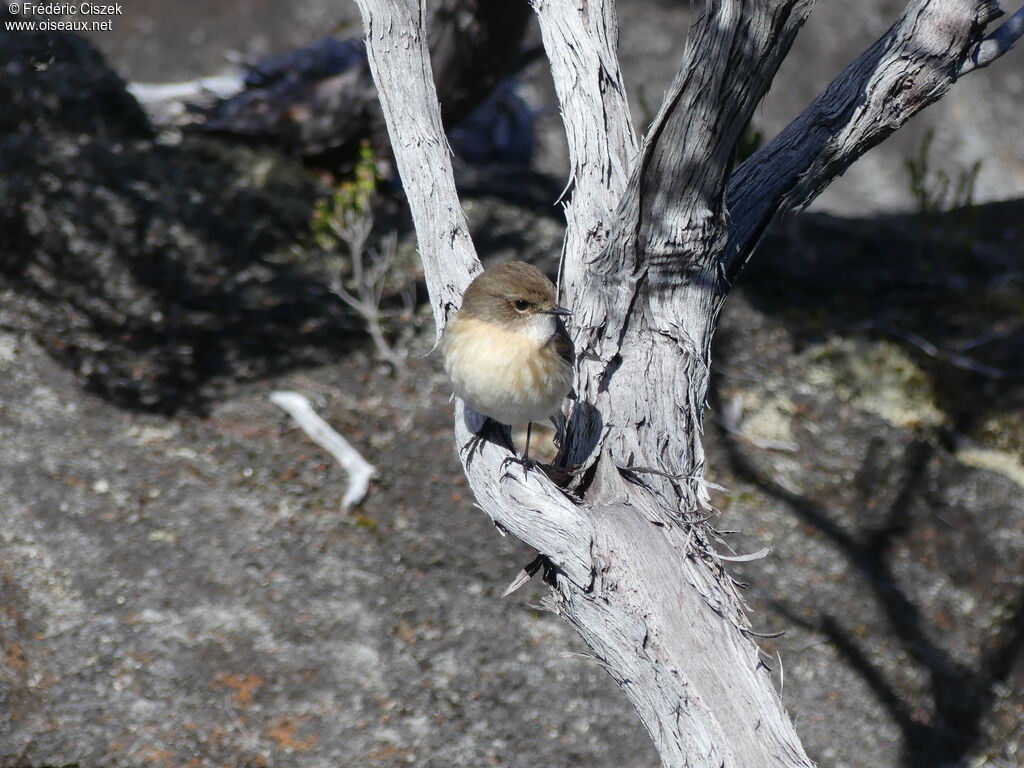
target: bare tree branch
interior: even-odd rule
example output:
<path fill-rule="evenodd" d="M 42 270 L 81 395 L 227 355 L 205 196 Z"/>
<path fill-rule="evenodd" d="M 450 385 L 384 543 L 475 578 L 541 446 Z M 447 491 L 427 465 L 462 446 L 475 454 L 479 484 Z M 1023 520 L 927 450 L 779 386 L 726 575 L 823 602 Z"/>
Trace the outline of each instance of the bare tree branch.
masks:
<path fill-rule="evenodd" d="M 586 511 L 574 502 L 540 472 L 525 472 L 521 464 L 512 459 L 512 448 L 507 436 L 476 438 L 482 427 L 480 415 L 465 409 L 459 401 L 455 410 L 456 445 L 462 446 L 461 455 L 472 490 L 481 507 L 502 531 L 510 533 L 547 556 L 572 584 L 572 589 L 588 592 L 593 582 L 592 541 L 595 535 L 592 521 Z M 488 427 L 494 433 L 498 429 L 492 421 Z"/>
<path fill-rule="evenodd" d="M 814 0 L 732 0 L 728 2 L 707 2 L 692 30 L 679 70 L 649 131 L 635 181 L 640 197 L 640 229 L 638 247 L 653 267 L 679 271 L 681 255 L 686 262 L 708 257 L 720 232 L 725 185 L 739 139 L 812 8 Z"/>
<path fill-rule="evenodd" d="M 573 297 L 582 280 L 586 264 L 598 255 L 610 232 L 615 211 L 627 182 L 637 151 L 637 144 L 617 55 L 618 24 L 613 0 L 595 0 L 589 4 L 565 0 L 536 0 L 535 5 L 559 100 L 569 149 L 570 169 L 568 190 L 571 195 L 566 205 L 567 235 L 564 245 L 561 284 L 566 303 L 574 305 Z"/>
<path fill-rule="evenodd" d="M 723 259 L 730 279 L 738 273 L 769 224 L 779 215 L 808 204 L 865 152 L 886 138 L 914 115 L 943 96 L 956 79 L 964 61 L 984 35 L 985 26 L 1000 14 L 997 3 L 990 0 L 912 0 L 892 28 L 844 71 L 787 128 L 739 167 L 729 182 L 727 201 L 731 217 L 728 246 Z"/>
<path fill-rule="evenodd" d="M 369 63 L 377 86 L 399 172 L 406 189 L 418 238 L 426 283 L 433 302 L 438 337 L 450 313 L 459 307 L 463 292 L 480 266 L 456 192 L 449 148 L 442 126 L 438 98 L 433 78 L 424 26 L 426 8 L 415 0 L 393 0 L 389 2 L 357 1 L 364 20 Z"/>
<path fill-rule="evenodd" d="M 995 31 L 978 44 L 961 67 L 958 74 L 961 76 L 976 69 L 982 68 L 987 66 L 1013 48 L 1016 43 L 1024 34 L 1024 5 L 1017 12 L 1006 21 Z"/>

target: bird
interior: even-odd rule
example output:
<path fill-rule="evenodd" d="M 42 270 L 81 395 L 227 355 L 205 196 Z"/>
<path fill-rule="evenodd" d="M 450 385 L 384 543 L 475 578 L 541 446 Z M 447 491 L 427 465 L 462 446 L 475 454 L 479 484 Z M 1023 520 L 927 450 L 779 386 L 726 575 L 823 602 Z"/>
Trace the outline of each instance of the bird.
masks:
<path fill-rule="evenodd" d="M 522 462 L 529 465 L 529 444 L 533 421 L 542 421 L 556 414 L 571 391 L 573 382 L 574 347 L 561 319 L 572 312 L 557 304 L 555 286 L 536 266 L 523 262 L 509 262 L 490 267 L 477 276 L 466 289 L 461 306 L 447 324 L 442 337 L 443 362 L 454 392 L 473 410 L 504 425 L 527 424 L 527 439 Z"/>

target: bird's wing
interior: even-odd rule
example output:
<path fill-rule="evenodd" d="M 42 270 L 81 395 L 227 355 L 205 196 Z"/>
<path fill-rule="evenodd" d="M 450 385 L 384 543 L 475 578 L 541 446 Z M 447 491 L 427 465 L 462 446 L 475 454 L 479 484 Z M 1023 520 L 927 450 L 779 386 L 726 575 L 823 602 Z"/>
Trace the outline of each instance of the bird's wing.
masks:
<path fill-rule="evenodd" d="M 564 328 L 559 322 L 559 326 L 551 342 L 559 356 L 570 365 L 574 363 L 574 345 Z"/>

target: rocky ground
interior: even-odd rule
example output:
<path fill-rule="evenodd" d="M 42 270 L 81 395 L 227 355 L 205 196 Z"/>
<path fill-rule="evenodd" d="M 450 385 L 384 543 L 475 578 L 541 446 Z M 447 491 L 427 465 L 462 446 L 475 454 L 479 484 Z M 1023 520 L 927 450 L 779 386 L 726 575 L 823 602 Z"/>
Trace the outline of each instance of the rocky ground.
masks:
<path fill-rule="evenodd" d="M 562 622 L 535 607 L 545 590 L 535 582 L 504 601 L 499 593 L 533 553 L 497 533 L 472 503 L 452 449 L 446 385 L 429 351 L 433 332 L 420 315 L 410 342 L 410 373 L 397 379 L 375 363 L 356 320 L 329 292 L 308 241 L 309 218 L 323 187 L 299 166 L 266 150 L 195 139 L 162 144 L 93 50 L 70 38 L 46 39 L 46 66 L 25 67 L 41 40 L 3 43 L 0 148 L 0 586 L 0 766 L 485 766 L 652 766 L 657 757 L 624 697 Z M 769 558 L 736 569 L 747 582 L 756 629 L 787 634 L 763 643 L 807 750 L 827 766 L 1017 766 L 1024 758 L 1024 358 L 1023 203 L 1013 200 L 957 210 L 855 219 L 816 215 L 794 220 L 768 240 L 727 306 L 717 342 L 707 432 L 710 479 L 723 485 L 716 524 L 739 553 L 772 546 Z M 513 191 L 477 184 L 466 207 L 488 256 L 539 258 L 558 249 L 557 177 L 522 172 Z M 340 470 L 267 399 L 277 388 L 300 391 L 381 470 L 365 503 L 345 514 L 337 506 L 346 484 Z"/>

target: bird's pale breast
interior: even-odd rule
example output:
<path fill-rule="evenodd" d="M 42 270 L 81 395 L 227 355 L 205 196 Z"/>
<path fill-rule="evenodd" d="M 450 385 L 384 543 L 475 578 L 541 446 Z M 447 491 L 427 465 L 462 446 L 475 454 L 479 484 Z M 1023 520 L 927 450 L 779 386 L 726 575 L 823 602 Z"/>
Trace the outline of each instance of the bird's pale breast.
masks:
<path fill-rule="evenodd" d="M 455 316 L 446 329 L 443 342 L 444 364 L 455 391 L 471 408 L 502 423 L 511 425 L 544 420 L 557 410 L 572 386 L 572 366 L 560 356 L 552 343 L 534 334 L 512 331 L 482 319 Z"/>

